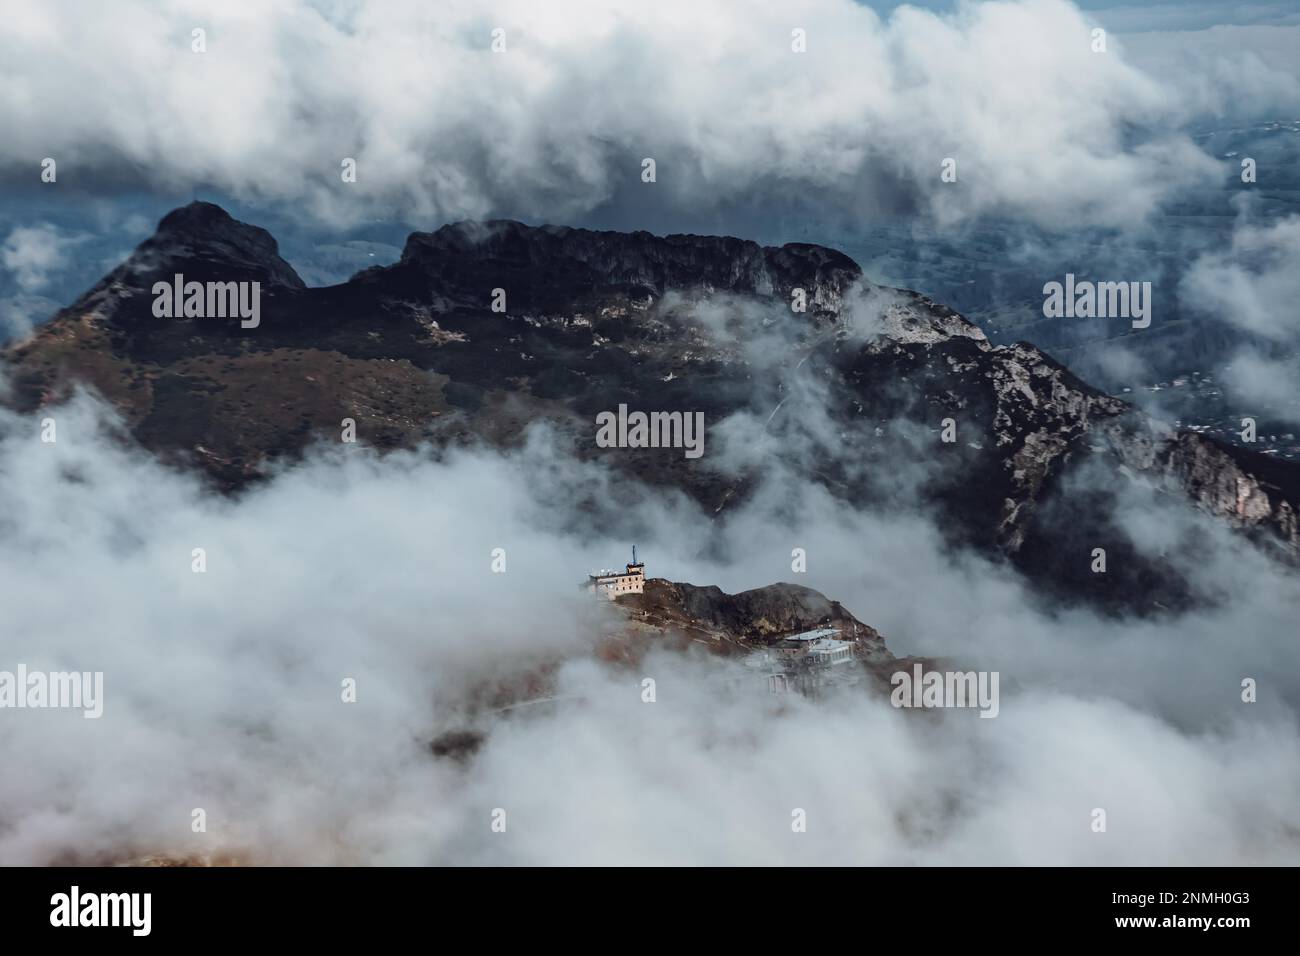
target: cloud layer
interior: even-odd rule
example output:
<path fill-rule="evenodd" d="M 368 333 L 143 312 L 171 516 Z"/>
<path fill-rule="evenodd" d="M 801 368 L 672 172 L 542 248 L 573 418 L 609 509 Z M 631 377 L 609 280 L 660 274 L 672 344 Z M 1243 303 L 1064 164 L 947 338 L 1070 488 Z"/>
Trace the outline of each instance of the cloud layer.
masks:
<path fill-rule="evenodd" d="M 1041 613 L 1005 568 L 948 553 L 925 514 L 852 510 L 775 469 L 754 500 L 719 525 L 680 500 L 617 484 L 600 463 L 576 464 L 541 430 L 522 451 L 374 456 L 362 446 L 327 449 L 238 500 L 222 500 L 121 444 L 103 410 L 85 399 L 55 411 L 57 442 L 39 442 L 40 421 L 6 415 L 0 423 L 0 558 L 6 622 L 0 668 L 104 670 L 104 717 L 90 721 L 71 711 L 0 711 L 0 743 L 14 772 L 0 776 L 0 860 L 10 863 L 123 859 L 156 853 L 286 863 L 1294 863 L 1299 857 L 1300 738 L 1294 721 L 1300 668 L 1292 632 L 1298 586 L 1228 537 L 1208 528 L 1202 570 L 1230 598 L 1220 609 L 1160 623 Z M 894 652 L 940 654 L 1003 675 L 1001 715 L 988 721 L 966 711 L 933 718 L 893 711 L 884 699 L 858 693 L 815 704 L 727 690 L 726 665 L 703 654 L 652 653 L 636 670 L 597 664 L 590 650 L 613 613 L 575 590 L 586 569 L 615 561 L 632 538 L 641 544 L 652 574 L 737 590 L 787 578 L 817 587 L 884 632 Z M 520 681 L 551 665 L 560 706 L 474 717 L 467 688 Z M 1139 495 L 1130 527 L 1143 546 L 1159 550 L 1197 519 Z M 429 754 L 432 736 L 469 726 L 489 736 L 467 765 Z M 1242 677 L 1260 681 L 1260 703 L 1240 703 Z M 807 579 L 789 570 L 793 546 L 808 551 Z M 341 678 L 357 679 L 357 703 L 341 702 Z M 656 678 L 658 701 L 642 703 L 640 679 Z M 208 832 L 190 832 L 192 809 L 206 810 Z M 1093 809 L 1107 810 L 1107 833 L 1090 830 Z M 192 548 L 205 548 L 207 572 L 192 571 Z M 506 549 L 506 573 L 491 571 L 494 547 Z M 807 833 L 791 832 L 793 810 L 807 812 Z M 493 810 L 507 811 L 506 833 L 491 831 Z"/>
<path fill-rule="evenodd" d="M 684 0 L 618 7 L 582 0 L 540 5 L 523 0 L 318 4 L 304 2 L 205 4 L 174 0 L 161 6 L 120 4 L 108 18 L 95 3 L 19 4 L 0 25 L 0 73 L 9 92 L 0 108 L 7 131 L 0 155 L 12 176 L 27 169 L 35 182 L 44 156 L 59 160 L 60 182 L 75 187 L 138 180 L 174 191 L 205 183 L 245 198 L 284 200 L 330 221 L 357 221 L 385 210 L 425 222 L 493 214 L 567 221 L 605 203 L 624 202 L 696 206 L 766 197 L 870 212 L 918 209 L 947 224 L 985 213 L 1010 214 L 1054 227 L 1139 221 L 1179 189 L 1213 182 L 1218 165 L 1174 129 L 1206 106 L 1198 93 L 1131 65 L 1113 34 L 1104 53 L 1092 51 L 1094 21 L 1063 0 L 1023 0 L 965 5 L 944 15 L 904 6 L 885 19 L 850 0 L 812 0 L 794 14 L 770 5 Z M 640 181 L 645 156 L 658 162 L 657 183 Z M 958 182 L 940 182 L 941 162 L 956 159 Z M 358 161 L 356 183 L 340 180 L 344 157 Z M 194 29 L 205 30 L 205 53 L 192 52 Z M 792 50 L 794 30 L 806 31 L 806 53 Z M 504 30 L 504 52 L 491 51 L 495 29 Z"/>
<path fill-rule="evenodd" d="M 1270 222 L 1253 222 L 1245 212 L 1235 227 L 1229 248 L 1201 255 L 1192 263 L 1180 282 L 1179 294 L 1190 312 L 1231 326 L 1240 342 L 1224 368 L 1224 381 L 1233 394 L 1284 421 L 1300 424 L 1300 409 L 1296 389 L 1298 364 L 1294 349 L 1300 337 L 1300 316 L 1295 307 L 1300 298 L 1300 215 L 1292 215 Z"/>

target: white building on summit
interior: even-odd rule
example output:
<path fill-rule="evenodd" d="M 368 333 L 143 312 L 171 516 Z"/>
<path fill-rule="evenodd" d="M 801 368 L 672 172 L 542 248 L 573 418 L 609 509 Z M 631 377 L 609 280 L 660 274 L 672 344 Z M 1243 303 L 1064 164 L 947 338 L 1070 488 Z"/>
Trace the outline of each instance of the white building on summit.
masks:
<path fill-rule="evenodd" d="M 607 569 L 589 574 L 587 587 L 590 592 L 602 595 L 611 600 L 622 594 L 643 594 L 645 578 L 644 564 L 637 561 L 635 545 L 633 548 L 633 562 L 626 564 L 626 571 L 621 572 Z"/>

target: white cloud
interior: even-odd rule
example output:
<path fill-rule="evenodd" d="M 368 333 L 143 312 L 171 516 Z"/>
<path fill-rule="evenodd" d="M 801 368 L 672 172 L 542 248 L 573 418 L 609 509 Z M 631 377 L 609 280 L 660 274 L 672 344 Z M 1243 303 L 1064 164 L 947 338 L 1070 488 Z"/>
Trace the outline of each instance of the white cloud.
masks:
<path fill-rule="evenodd" d="M 58 442 L 41 444 L 35 419 L 0 417 L 6 493 L 0 500 L 0 597 L 7 614 L 1 667 L 104 670 L 104 717 L 87 721 L 74 711 L 5 711 L 0 740 L 10 772 L 0 776 L 0 858 L 16 863 L 109 859 L 152 853 L 233 855 L 257 863 L 1294 863 L 1300 854 L 1300 742 L 1291 708 L 1300 697 L 1293 627 L 1297 585 L 1224 535 L 1209 533 L 1203 571 L 1231 596 L 1225 607 L 1165 621 L 1121 622 L 1080 612 L 1041 617 L 1005 568 L 951 555 L 923 515 L 852 510 L 775 469 L 754 503 L 717 525 L 674 497 L 605 494 L 613 480 L 601 467 L 568 462 L 542 432 L 522 452 L 374 457 L 361 446 L 330 450 L 238 500 L 211 499 L 194 483 L 107 438 L 100 410 L 84 402 L 56 410 Z M 636 527 L 653 574 L 740 589 L 788 577 L 791 541 L 808 549 L 808 581 L 884 631 L 895 652 L 945 653 L 1004 675 L 1000 717 L 916 719 L 863 694 L 812 704 L 723 693 L 723 664 L 704 654 L 653 653 L 632 671 L 595 663 L 590 642 L 613 613 L 575 590 L 588 566 L 613 560 Z M 555 709 L 470 718 L 466 691 L 480 681 L 518 683 L 551 663 L 561 694 L 582 699 Z M 469 724 L 488 732 L 487 743 L 467 766 L 429 756 L 430 736 Z M 592 516 L 575 502 L 575 487 L 620 501 L 620 512 Z M 1261 680 L 1260 704 L 1237 702 L 1243 675 Z M 340 677 L 358 678 L 358 703 L 340 702 Z M 507 573 L 490 572 L 490 549 L 507 548 Z M 207 810 L 209 833 L 190 833 L 192 808 Z M 1108 833 L 1090 832 L 1092 808 L 1108 810 Z M 641 703 L 639 681 L 656 677 L 658 701 Z M 808 833 L 790 832 L 792 808 L 808 811 Z M 194 546 L 207 548 L 207 573 L 189 569 Z M 490 812 L 507 809 L 507 833 L 491 833 Z"/>
<path fill-rule="evenodd" d="M 1247 333 L 1278 342 L 1294 342 L 1300 333 L 1300 315 L 1294 307 L 1300 299 L 1300 215 L 1293 215 L 1275 222 L 1262 225 L 1243 220 L 1234 231 L 1229 249 L 1200 256 L 1192 265 L 1181 281 L 1180 294 L 1188 307 L 1227 322 Z"/>
<path fill-rule="evenodd" d="M 1300 358 L 1293 354 L 1286 357 L 1268 356 L 1248 346 L 1235 353 L 1222 371 L 1223 382 L 1232 394 L 1248 404 L 1242 407 L 1243 414 L 1271 414 L 1291 423 L 1300 423 L 1300 397 L 1297 393 L 1297 384 L 1300 380 Z"/>
<path fill-rule="evenodd" d="M 30 226 L 19 226 L 12 229 L 0 249 L 0 264 L 10 271 L 19 290 L 26 293 L 34 293 L 48 286 L 54 273 L 66 268 L 69 263 L 68 251 L 83 240 L 85 236 L 68 236 L 53 225 L 46 222 Z"/>
<path fill-rule="evenodd" d="M 54 314 L 59 308 L 58 302 L 43 296 L 17 293 L 9 296 L 0 296 L 0 344 L 25 337 L 40 322 Z"/>
<path fill-rule="evenodd" d="M 1239 333 L 1239 344 L 1225 362 L 1222 381 L 1231 394 L 1247 404 L 1242 413 L 1265 414 L 1300 423 L 1300 408 L 1295 391 L 1300 365 L 1295 348 L 1300 339 L 1300 316 L 1295 305 L 1300 299 L 1300 215 L 1293 215 L 1262 225 L 1243 216 L 1234 229 L 1230 246 L 1222 251 L 1203 254 L 1192 263 L 1180 282 L 1179 295 L 1188 312 L 1228 324 Z"/>
<path fill-rule="evenodd" d="M 0 266 L 8 272 L 8 281 L 0 275 L 0 343 L 26 336 L 37 323 L 56 312 L 59 304 L 47 294 L 54 279 L 71 264 L 70 250 L 88 238 L 85 234 L 70 235 L 49 223 L 38 223 L 30 226 L 17 226 L 11 229 L 0 248 Z"/>
<path fill-rule="evenodd" d="M 1235 25 L 1219 24 L 1202 29 L 1128 34 L 1123 38 L 1134 64 L 1153 75 L 1173 77 L 1190 109 L 1214 116 L 1241 119 L 1246 117 L 1293 118 L 1300 101 L 1300 26 L 1283 24 L 1259 25 Z"/>
<path fill-rule="evenodd" d="M 0 73 L 9 92 L 0 108 L 6 135 L 0 157 L 24 167 L 54 155 L 64 178 L 143 170 L 154 184 L 177 189 L 205 181 L 241 196 L 292 200 L 302 210 L 330 219 L 373 217 L 380 208 L 428 221 L 493 213 L 566 220 L 633 190 L 656 189 L 659 202 L 704 203 L 747 197 L 775 187 L 866 211 L 904 200 L 948 223 L 984 213 L 1016 214 L 1055 228 L 1139 221 L 1175 190 L 1212 181 L 1218 167 L 1173 128 L 1193 110 L 1176 84 L 1131 67 L 1115 37 L 1104 55 L 1090 51 L 1092 22 L 1065 0 L 972 3 L 944 16 L 903 6 L 886 21 L 850 0 L 812 0 L 795 17 L 778 6 L 689 0 L 611 7 L 591 0 L 422 3 L 411 0 L 323 8 L 303 2 L 200 5 L 176 0 L 159 6 L 19 3 L 0 24 Z M 658 183 L 639 182 L 643 156 L 658 160 Z M 959 183 L 940 183 L 940 162 L 958 159 Z M 339 181 L 344 156 L 359 161 L 357 183 Z M 792 27 L 808 30 L 808 52 L 791 52 Z M 191 53 L 190 30 L 207 29 L 207 53 Z M 507 53 L 490 53 L 491 29 L 506 30 Z"/>

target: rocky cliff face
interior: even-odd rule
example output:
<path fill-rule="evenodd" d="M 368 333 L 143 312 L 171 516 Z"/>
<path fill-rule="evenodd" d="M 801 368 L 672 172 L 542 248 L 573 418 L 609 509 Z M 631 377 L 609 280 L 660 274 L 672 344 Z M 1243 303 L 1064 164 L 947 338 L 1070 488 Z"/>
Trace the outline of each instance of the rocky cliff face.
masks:
<path fill-rule="evenodd" d="M 382 448 L 479 440 L 509 445 L 534 421 L 548 419 L 576 456 L 600 457 L 643 482 L 681 488 L 714 514 L 734 507 L 779 463 L 856 505 L 899 503 L 937 509 L 954 542 L 999 554 L 1061 595 L 1148 608 L 1188 597 L 1176 570 L 1137 556 L 1105 487 L 1065 496 L 1073 476 L 1101 468 L 1109 485 L 1144 482 L 1246 530 L 1288 560 L 1300 553 L 1296 519 L 1300 486 L 1293 467 L 1191 434 L 1164 431 L 1119 400 L 1091 388 L 1036 348 L 1022 344 L 995 348 L 961 315 L 919 294 L 872 286 L 853 262 L 835 251 L 802 243 L 769 249 L 735 238 L 612 233 L 505 222 L 459 223 L 410 237 L 400 260 L 329 288 L 305 288 L 264 230 L 235 221 L 214 205 L 197 203 L 169 214 L 130 259 L 32 337 L 5 350 L 16 405 L 29 409 L 58 400 L 75 381 L 90 385 L 115 404 L 146 448 L 201 467 L 228 491 L 256 480 L 270 460 L 296 454 L 317 437 L 337 442 L 343 418 L 356 421 L 358 439 Z M 595 444 L 595 416 L 624 402 L 632 409 L 703 412 L 713 453 L 692 461 L 675 449 L 602 449 Z M 152 284 L 179 272 L 196 281 L 259 281 L 263 286 L 260 327 L 244 330 L 236 320 L 154 318 Z M 757 421 L 770 445 L 750 462 L 719 458 L 717 425 L 738 415 Z M 1087 572 L 1093 546 L 1119 557 L 1103 577 Z M 505 291 L 504 311 L 493 311 L 497 289 Z"/>
<path fill-rule="evenodd" d="M 1258 533 L 1261 542 L 1292 559 L 1300 550 L 1296 508 L 1300 498 L 1300 469 L 1281 461 L 1190 432 L 1173 432 L 1139 416 L 1131 415 L 1102 431 L 1123 463 L 1138 473 L 1149 476 L 1166 488 L 1186 495 L 1199 509 L 1223 519 L 1238 528 Z"/>

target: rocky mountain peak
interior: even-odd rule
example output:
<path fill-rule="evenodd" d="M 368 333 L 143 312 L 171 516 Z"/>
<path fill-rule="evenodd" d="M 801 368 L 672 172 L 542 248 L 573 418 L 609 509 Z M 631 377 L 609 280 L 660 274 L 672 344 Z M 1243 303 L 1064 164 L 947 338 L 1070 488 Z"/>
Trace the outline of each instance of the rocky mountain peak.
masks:
<path fill-rule="evenodd" d="M 168 278 L 178 272 L 193 280 L 201 281 L 238 279 L 261 282 L 264 288 L 305 289 L 305 284 L 289 263 L 279 255 L 278 243 L 267 230 L 235 219 L 221 207 L 212 203 L 196 201 L 172 211 L 162 218 L 154 235 L 142 242 L 110 278 L 135 285 L 145 285 L 157 278 Z"/>
<path fill-rule="evenodd" d="M 265 230 L 242 223 L 235 219 L 220 205 L 204 201 L 196 200 L 188 204 L 174 209 L 165 215 L 157 227 L 158 233 L 174 233 L 179 232 L 191 234 L 245 229 L 265 233 Z"/>

